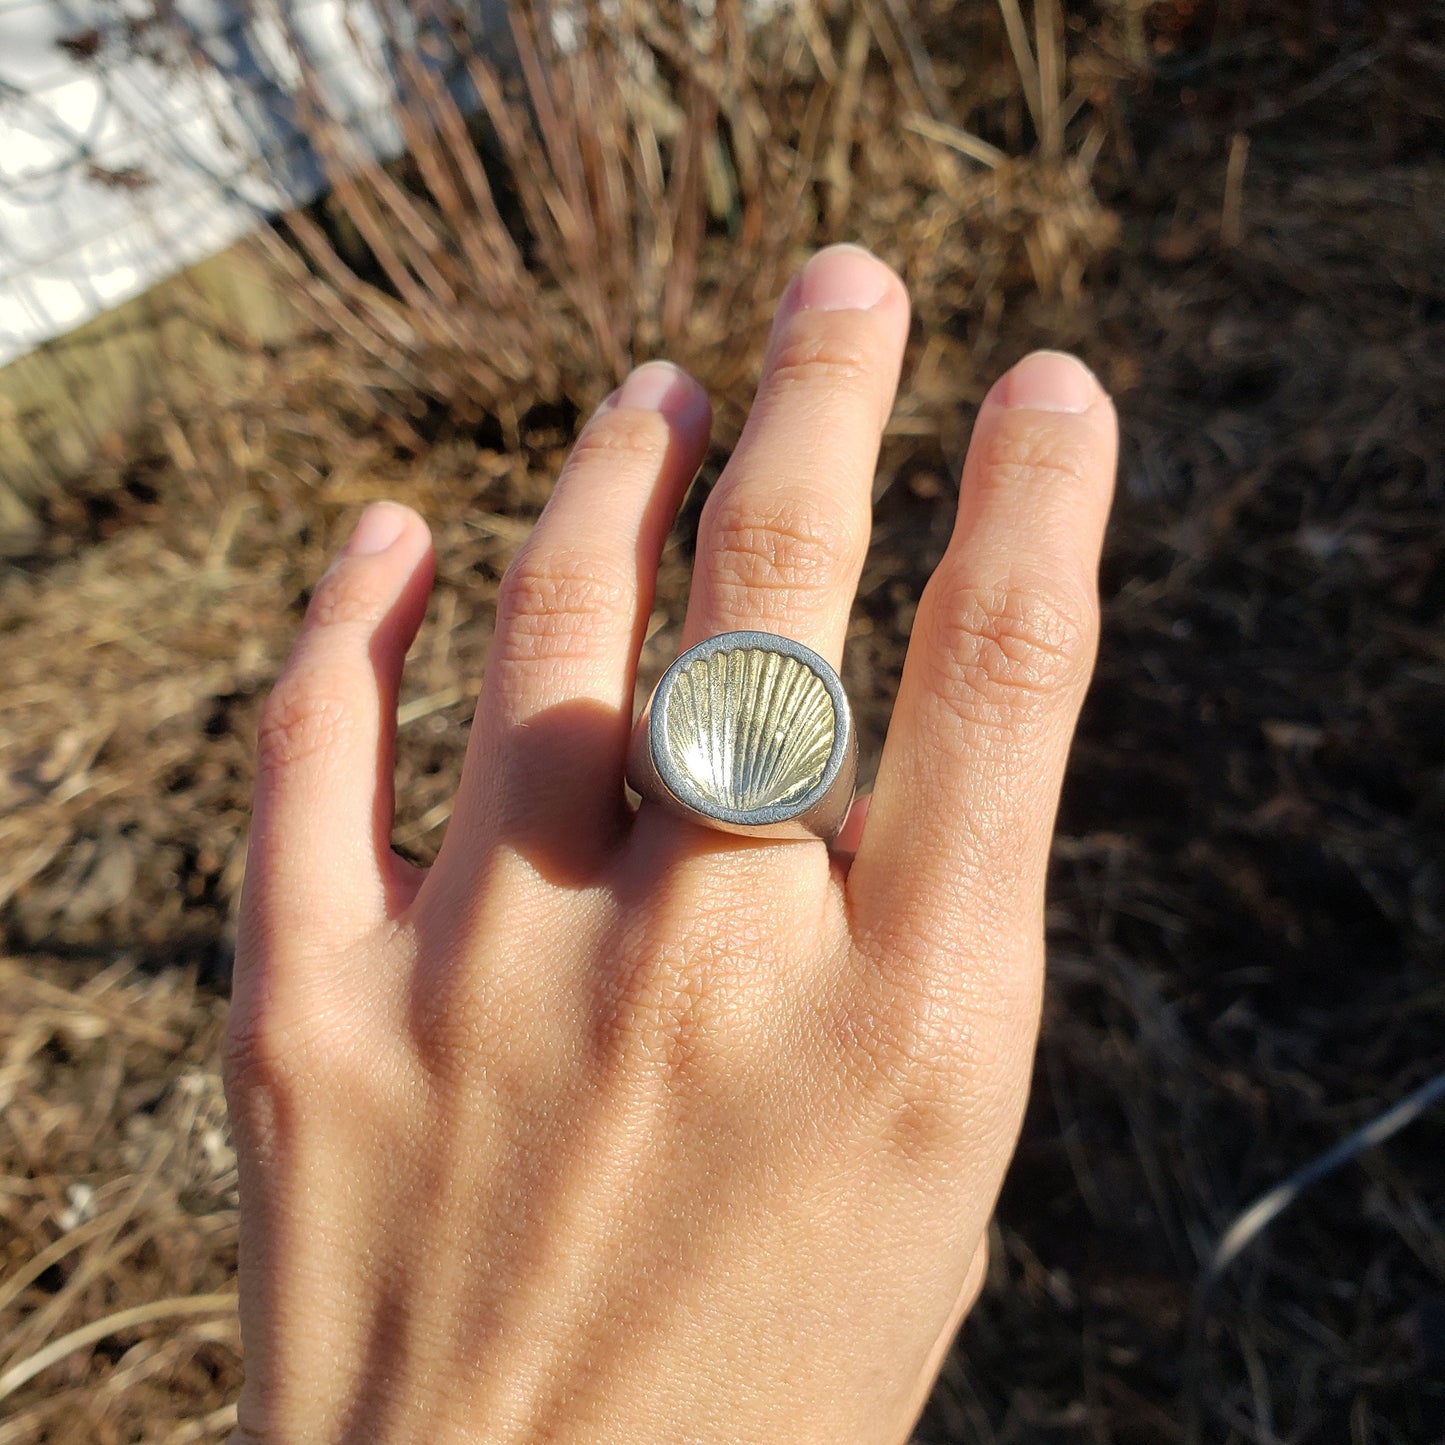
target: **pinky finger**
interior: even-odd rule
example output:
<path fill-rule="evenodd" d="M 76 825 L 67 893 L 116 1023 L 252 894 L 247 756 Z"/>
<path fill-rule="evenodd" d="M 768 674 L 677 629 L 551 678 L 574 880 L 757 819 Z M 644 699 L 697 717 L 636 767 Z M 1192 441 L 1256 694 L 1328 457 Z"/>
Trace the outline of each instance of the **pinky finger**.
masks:
<path fill-rule="evenodd" d="M 405 904 L 408 868 L 390 849 L 394 794 L 395 711 L 403 661 L 424 613 L 433 575 L 432 547 L 426 525 L 412 510 L 392 503 L 377 503 L 365 511 L 344 550 L 317 585 L 295 646 L 263 710 L 258 733 L 256 794 L 242 911 L 244 929 L 320 944 L 358 937 Z"/>

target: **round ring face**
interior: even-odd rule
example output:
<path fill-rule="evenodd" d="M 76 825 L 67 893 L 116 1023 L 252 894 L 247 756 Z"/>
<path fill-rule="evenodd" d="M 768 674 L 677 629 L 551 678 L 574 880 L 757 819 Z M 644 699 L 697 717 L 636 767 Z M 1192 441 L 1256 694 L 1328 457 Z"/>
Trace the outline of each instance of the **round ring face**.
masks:
<path fill-rule="evenodd" d="M 717 821 L 744 827 L 763 827 L 786 822 L 810 811 L 835 782 L 847 753 L 851 724 L 847 702 L 837 675 L 819 655 L 792 640 L 757 632 L 733 632 L 717 636 L 681 655 L 660 681 L 651 709 L 650 742 L 654 764 L 664 785 L 683 805 Z"/>

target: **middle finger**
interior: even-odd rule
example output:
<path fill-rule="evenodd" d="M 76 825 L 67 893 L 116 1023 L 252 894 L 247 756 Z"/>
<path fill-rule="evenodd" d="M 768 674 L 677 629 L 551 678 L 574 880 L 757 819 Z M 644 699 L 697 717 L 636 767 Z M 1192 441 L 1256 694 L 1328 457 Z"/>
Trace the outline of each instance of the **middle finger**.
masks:
<path fill-rule="evenodd" d="M 776 633 L 806 644 L 837 666 L 870 530 L 871 492 L 881 434 L 892 405 L 908 331 L 909 303 L 903 283 L 887 266 L 859 247 L 839 244 L 817 253 L 791 283 L 778 309 L 755 402 L 738 444 L 703 511 L 683 642 L 684 649 L 721 632 L 748 629 Z"/>

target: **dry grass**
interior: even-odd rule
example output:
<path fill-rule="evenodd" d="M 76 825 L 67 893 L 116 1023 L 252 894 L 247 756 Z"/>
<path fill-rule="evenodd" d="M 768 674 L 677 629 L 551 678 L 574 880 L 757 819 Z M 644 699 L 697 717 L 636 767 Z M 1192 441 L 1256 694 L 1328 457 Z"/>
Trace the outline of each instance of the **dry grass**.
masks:
<path fill-rule="evenodd" d="M 100 970 L 29 956 L 21 962 L 0 959 L 0 1014 L 7 1026 L 0 1080 L 6 1163 L 0 1198 L 6 1247 L 0 1261 L 0 1317 L 6 1321 L 0 1377 L 0 1441 L 190 1439 L 175 1427 L 233 1395 L 240 1378 L 234 1305 L 236 1182 L 216 1059 L 224 1012 L 220 999 L 197 992 L 194 976 L 178 969 L 144 976 L 124 957 Z"/>
<path fill-rule="evenodd" d="M 1105 571 L 1106 646 L 1065 801 L 1050 911 L 1054 983 L 1033 1111 L 999 1216 L 994 1280 L 923 1425 L 927 1441 L 1167 1441 L 1179 1421 L 1178 1331 L 1197 1263 L 1234 1208 L 1439 1065 L 1445 814 L 1440 802 L 1443 293 L 1439 8 L 1400 8 L 1392 27 L 1286 6 L 1266 24 L 1243 6 L 878 3 L 796 7 L 746 39 L 725 4 L 715 33 L 684 37 L 638 6 L 576 61 L 523 29 L 536 60 L 506 84 L 473 67 L 484 126 L 410 73 L 412 163 L 355 167 L 335 135 L 336 197 L 265 244 L 318 329 L 281 357 L 249 357 L 250 384 L 213 413 L 159 413 L 83 487 L 51 500 L 44 549 L 0 581 L 9 686 L 0 698 L 0 900 L 9 959 L 0 966 L 0 1442 L 221 1439 L 239 1377 L 233 1318 L 213 1300 L 234 1287 L 234 1198 L 214 1068 L 245 827 L 254 708 L 283 655 L 308 589 L 364 500 L 397 495 L 433 520 L 441 574 L 403 695 L 399 846 L 426 859 L 444 830 L 498 578 L 544 498 L 578 419 L 636 358 L 665 353 L 693 367 L 717 397 L 719 422 L 702 494 L 740 428 L 772 299 L 798 258 L 824 238 L 857 237 L 900 266 L 919 318 L 879 476 L 875 547 L 860 590 L 846 672 L 874 758 L 916 597 L 946 538 L 969 409 L 997 368 L 1031 344 L 1079 345 L 1121 397 L 1127 440 L 1120 510 Z M 1427 1123 L 1307 1205 L 1225 1284 L 1211 1333 L 1207 1439 L 1420 1442 L 1445 1435 L 1445 1245 L 1439 1125 Z M 692 498 L 666 557 L 645 667 L 654 672 L 674 649 L 699 496 Z"/>

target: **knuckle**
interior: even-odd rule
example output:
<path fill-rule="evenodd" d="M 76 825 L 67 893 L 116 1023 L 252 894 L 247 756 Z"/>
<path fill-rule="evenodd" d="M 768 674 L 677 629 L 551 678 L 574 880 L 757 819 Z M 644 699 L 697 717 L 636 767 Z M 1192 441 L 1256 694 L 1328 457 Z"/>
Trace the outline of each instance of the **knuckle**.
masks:
<path fill-rule="evenodd" d="M 717 973 L 694 959 L 686 960 L 675 954 L 656 957 L 655 966 L 634 971 L 625 992 L 625 1006 L 619 1011 L 618 1022 L 626 1020 L 615 1036 L 611 1052 L 647 1074 L 659 1072 L 674 1089 L 696 1083 L 706 1075 L 708 1062 L 717 1056 L 719 1042 L 725 1031 L 721 1025 L 722 1005 Z"/>
<path fill-rule="evenodd" d="M 474 998 L 465 997 L 459 990 L 452 988 L 414 1008 L 408 1030 L 408 1043 L 430 1077 L 443 1084 L 465 1079 L 481 1059 L 491 1068 L 501 1055 L 502 1039 L 494 1029 L 486 1012 Z"/>
<path fill-rule="evenodd" d="M 773 593 L 806 606 L 808 597 L 829 596 L 859 560 L 860 545 L 834 510 L 830 511 L 817 500 L 801 496 L 777 499 L 765 505 L 745 494 L 720 500 L 707 525 L 712 583 L 723 606 L 742 611 L 752 593 Z"/>
<path fill-rule="evenodd" d="M 334 999 L 310 989 L 284 991 L 284 1002 L 264 996 L 233 1005 L 222 1048 L 222 1077 L 232 1105 L 284 1111 L 323 1106 L 326 1100 L 359 1102 L 372 1098 L 389 1071 L 385 1061 L 386 1050 L 356 1002 Z M 319 965 L 324 961 L 319 953 L 314 961 Z"/>
<path fill-rule="evenodd" d="M 305 1081 L 317 1072 L 315 1063 L 316 1041 L 299 1029 L 281 1024 L 270 1011 L 250 1012 L 243 1016 L 233 1009 L 222 1054 L 222 1073 L 227 1095 L 235 1108 L 251 1098 L 288 1099 L 305 1092 Z"/>
<path fill-rule="evenodd" d="M 565 465 L 565 471 L 654 469 L 667 446 L 669 434 L 665 420 L 660 413 L 625 409 L 597 416 L 581 431 Z"/>
<path fill-rule="evenodd" d="M 911 1167 L 966 1158 L 980 1144 L 1006 1106 L 1018 1074 L 1012 1014 L 987 1002 L 977 1009 L 938 997 L 925 997 L 907 987 L 869 1005 L 864 1022 L 851 1025 L 845 1054 L 861 1107 L 872 1117 L 884 1151 Z"/>
<path fill-rule="evenodd" d="M 601 553 L 529 545 L 515 558 L 504 577 L 498 596 L 497 633 L 502 662 L 532 661 L 582 655 L 629 614 L 636 583 Z"/>
<path fill-rule="evenodd" d="M 1079 425 L 1077 417 L 1056 414 L 1014 413 L 987 430 L 981 442 L 977 471 L 981 485 L 988 489 L 1037 493 L 1047 490 L 1075 492 L 1096 467 L 1097 437 L 1092 428 Z"/>
<path fill-rule="evenodd" d="M 1024 711 L 1045 709 L 1070 698 L 1085 684 L 1091 666 L 1097 631 L 1097 603 L 1090 597 L 1072 596 L 1056 585 L 1011 579 L 991 587 L 944 573 L 930 581 L 924 614 L 928 642 L 942 672 L 940 691 L 944 701 L 970 722 L 993 721 Z"/>
<path fill-rule="evenodd" d="M 317 585 L 307 609 L 307 623 L 309 627 L 326 628 L 357 626 L 370 630 L 380 623 L 394 599 L 390 593 L 377 587 L 374 572 L 363 559 L 343 559 L 342 563 L 329 572 Z"/>
<path fill-rule="evenodd" d="M 722 922 L 711 908 L 703 906 L 700 916 L 665 943 L 651 938 L 640 949 L 625 949 L 599 1020 L 597 1040 L 601 1054 L 623 1078 L 661 1079 L 674 1096 L 711 1093 L 728 1075 L 730 1066 L 750 1031 L 748 950 L 732 928 Z"/>
<path fill-rule="evenodd" d="M 956 1086 L 952 1070 L 945 1066 L 946 1054 L 935 1049 L 925 1030 L 911 1028 L 894 1007 L 886 1024 L 871 1010 L 862 1025 L 851 1019 L 846 1030 L 848 1047 L 842 1051 L 857 1109 L 868 1118 L 884 1152 L 913 1168 L 955 1153 L 960 1129 L 960 1102 L 967 1094 Z"/>
<path fill-rule="evenodd" d="M 960 1153 L 960 1140 L 968 1135 L 969 1109 L 945 1085 L 938 1070 L 920 1068 L 892 1079 L 893 1094 L 884 1118 L 882 1133 L 884 1149 L 911 1169 L 932 1165 L 941 1160 L 955 1160 Z"/>
<path fill-rule="evenodd" d="M 407 1044 L 430 1078 L 442 1086 L 463 1088 L 480 1067 L 499 1076 L 521 1060 L 537 1075 L 545 1072 L 534 1030 L 517 1026 L 517 1021 L 537 1017 L 541 1011 L 535 998 L 513 990 L 493 976 L 453 965 L 427 981 L 427 987 L 418 990 L 408 1011 Z"/>
<path fill-rule="evenodd" d="M 257 769 L 262 778 L 283 773 L 301 764 L 335 755 L 344 745 L 352 727 L 351 708 L 338 691 L 320 688 L 317 679 L 302 674 L 283 673 L 261 708 L 257 732 Z"/>
<path fill-rule="evenodd" d="M 878 349 L 862 327 L 841 324 L 838 315 L 804 313 L 776 340 L 769 358 L 766 385 L 770 390 L 787 391 L 800 387 L 810 391 L 824 390 L 858 397 L 870 391 L 877 368 Z"/>
<path fill-rule="evenodd" d="M 233 1008 L 222 1052 L 222 1074 L 227 1094 L 234 1105 L 258 1089 L 267 1089 L 286 1073 L 285 1064 L 288 1052 L 283 1042 L 276 1037 L 275 1030 L 253 1018 L 241 1019 Z"/>

